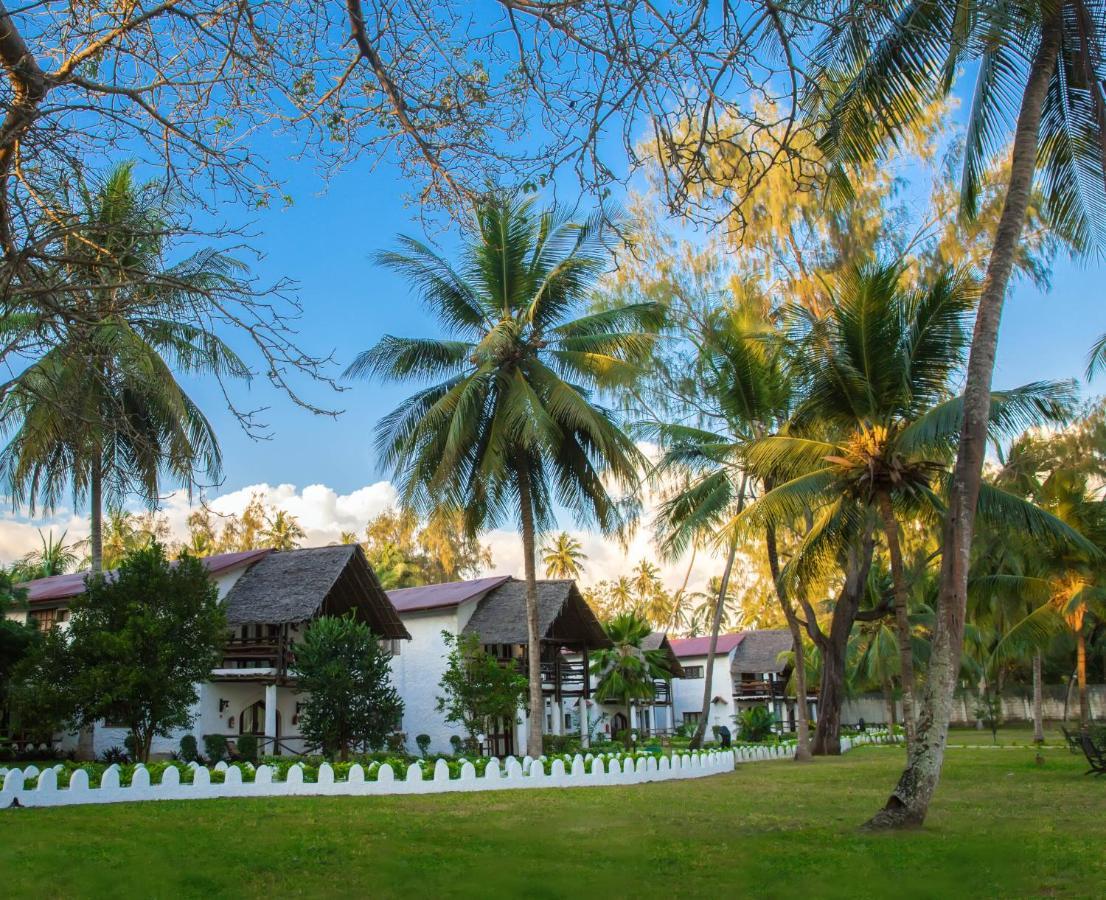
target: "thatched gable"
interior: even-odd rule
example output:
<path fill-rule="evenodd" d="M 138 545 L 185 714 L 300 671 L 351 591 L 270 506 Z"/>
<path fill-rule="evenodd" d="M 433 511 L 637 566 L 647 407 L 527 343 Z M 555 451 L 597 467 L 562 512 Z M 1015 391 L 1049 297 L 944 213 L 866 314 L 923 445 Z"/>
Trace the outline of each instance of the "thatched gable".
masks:
<path fill-rule="evenodd" d="M 410 638 L 359 545 L 341 545 L 269 553 L 247 570 L 234 584 L 224 600 L 228 623 L 232 625 L 297 623 L 310 620 L 319 615 L 342 615 L 352 611 L 378 635 L 384 638 Z"/>
<path fill-rule="evenodd" d="M 537 584 L 539 615 L 539 631 L 544 641 L 575 649 L 609 647 L 611 643 L 599 622 L 572 580 L 540 580 Z M 512 578 L 484 595 L 463 632 L 478 635 L 483 644 L 527 644 L 526 603 L 526 582 Z"/>
<path fill-rule="evenodd" d="M 743 637 L 737 647 L 731 666 L 731 673 L 736 677 L 744 673 L 780 673 L 787 669 L 789 664 L 785 659 L 781 661 L 780 655 L 792 650 L 793 644 L 790 632 L 786 630 L 756 630 L 743 633 Z"/>

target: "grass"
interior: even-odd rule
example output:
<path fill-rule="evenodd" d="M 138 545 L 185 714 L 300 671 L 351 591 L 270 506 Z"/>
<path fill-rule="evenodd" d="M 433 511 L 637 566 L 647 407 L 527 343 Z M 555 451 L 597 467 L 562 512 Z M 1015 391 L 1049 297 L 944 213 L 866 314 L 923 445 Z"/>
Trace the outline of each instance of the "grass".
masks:
<path fill-rule="evenodd" d="M 883 800 L 902 763 L 901 749 L 872 747 L 803 767 L 786 761 L 743 765 L 734 773 L 695 781 L 612 788 L 390 798 L 306 798 L 149 803 L 112 806 L 0 811 L 0 882 L 5 897 L 142 895 L 152 897 L 353 896 L 410 897 L 526 895 L 532 897 L 602 896 L 895 897 L 1098 897 L 1106 880 L 1106 779 L 1083 778 L 1084 764 L 1053 741 L 1039 766 L 1028 742 L 996 752 L 967 749 L 950 750 L 943 783 L 924 831 L 899 835 L 864 835 L 855 829 Z M 951 743 L 990 744 L 990 733 L 955 732 Z M 1013 744 L 1024 738 L 1007 730 L 999 743 Z"/>

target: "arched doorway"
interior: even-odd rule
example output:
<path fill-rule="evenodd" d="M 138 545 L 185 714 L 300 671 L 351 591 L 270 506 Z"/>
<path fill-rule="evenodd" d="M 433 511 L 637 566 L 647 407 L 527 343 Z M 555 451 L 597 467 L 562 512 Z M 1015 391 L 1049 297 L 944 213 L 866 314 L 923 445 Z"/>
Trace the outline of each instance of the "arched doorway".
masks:
<path fill-rule="evenodd" d="M 266 706 L 264 700 L 260 700 L 243 710 L 239 718 L 239 734 L 255 735 L 261 737 L 265 736 L 265 720 Z M 276 733 L 275 737 L 279 738 L 282 732 L 281 723 L 281 717 L 279 709 L 276 714 Z"/>
<path fill-rule="evenodd" d="M 618 712 L 613 715 L 611 721 L 611 735 L 612 739 L 617 739 L 619 733 L 628 729 L 629 725 L 628 719 L 624 713 Z"/>

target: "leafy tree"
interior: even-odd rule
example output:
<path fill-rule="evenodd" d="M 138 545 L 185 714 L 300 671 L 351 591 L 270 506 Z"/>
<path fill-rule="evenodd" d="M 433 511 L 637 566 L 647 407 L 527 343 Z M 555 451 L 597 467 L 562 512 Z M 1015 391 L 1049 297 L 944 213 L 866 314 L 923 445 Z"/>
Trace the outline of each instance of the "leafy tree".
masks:
<path fill-rule="evenodd" d="M 476 635 L 464 633 L 457 635 L 443 631 L 442 637 L 447 649 L 446 668 L 440 682 L 442 693 L 437 699 L 437 711 L 445 713 L 446 721 L 460 725 L 466 732 L 468 745 L 473 749 L 478 745 L 477 734 L 489 731 L 493 720 L 502 719 L 510 723 L 515 721 L 519 710 L 527 700 L 528 680 L 511 665 L 503 665 L 482 647 Z"/>
<path fill-rule="evenodd" d="M 8 613 L 16 613 L 26 607 L 26 590 L 16 587 L 16 581 L 24 580 L 22 573 L 15 576 L 0 567 L 0 732 L 9 722 L 11 707 L 11 695 L 13 676 L 24 659 L 30 655 L 41 640 L 40 632 L 33 623 L 17 621 L 8 617 Z"/>
<path fill-rule="evenodd" d="M 512 517 L 520 524 L 526 585 L 530 709 L 542 706 L 536 572 L 536 534 L 553 523 L 555 499 L 608 533 L 626 524 L 626 510 L 611 495 L 607 486 L 633 487 L 644 460 L 632 440 L 619 429 L 612 414 L 594 401 L 594 392 L 632 384 L 653 343 L 653 330 L 661 321 L 655 304 L 638 304 L 576 317 L 608 262 L 604 231 L 598 218 L 577 225 L 555 211 L 536 212 L 533 200 L 499 194 L 480 203 L 458 267 L 452 266 L 427 246 L 411 238 L 402 239 L 403 251 L 382 254 L 380 262 L 407 277 L 457 340 L 386 337 L 356 359 L 345 374 L 394 381 L 444 379 L 420 391 L 380 421 L 376 439 L 383 459 L 395 470 L 405 506 L 427 511 L 446 501 L 463 510 L 470 534 Z M 535 757 L 541 753 L 541 715 L 530 716 L 526 752 Z"/>
<path fill-rule="evenodd" d="M 944 526 L 942 565 L 930 673 L 922 703 L 918 740 L 902 776 L 884 808 L 868 824 L 873 827 L 902 827 L 922 823 L 939 779 L 962 647 L 971 543 L 987 443 L 992 378 L 1002 308 L 1025 224 L 1034 181 L 1042 186 L 1049 220 L 1081 246 L 1090 244 L 1106 219 L 1106 166 L 1100 150 L 1106 129 L 1106 107 L 1099 92 L 1106 70 L 1098 48 L 1102 39 L 1101 11 L 1095 3 L 977 0 L 938 2 L 847 3 L 819 51 L 827 75 L 813 97 L 814 119 L 825 126 L 819 143 L 832 163 L 846 165 L 874 160 L 912 126 L 920 112 L 934 99 L 949 95 L 962 70 L 976 74 L 962 179 L 961 211 L 969 217 L 976 213 L 982 173 L 1013 131 L 1013 149 L 1002 210 L 982 288 L 967 368 L 958 445 Z"/>
<path fill-rule="evenodd" d="M 67 485 L 78 499 L 88 498 L 91 507 L 90 560 L 94 574 L 102 570 L 102 516 L 104 503 L 117 506 L 134 493 L 149 504 L 157 503 L 164 474 L 190 488 L 199 476 L 217 477 L 222 461 L 213 428 L 180 384 L 175 372 L 246 378 L 248 368 L 214 331 L 204 325 L 203 312 L 232 287 L 240 263 L 205 249 L 174 265 L 165 265 L 167 223 L 172 216 L 164 192 L 155 184 L 137 185 L 131 164 L 122 164 L 94 191 L 82 185 L 73 209 L 58 214 L 74 222 L 64 238 L 67 290 L 58 290 L 56 303 L 44 312 L 36 306 L 11 312 L 4 319 L 44 336 L 43 352 L 19 373 L 0 406 L 0 434 L 10 437 L 0 456 L 0 471 L 16 502 L 53 509 Z"/>
<path fill-rule="evenodd" d="M 103 719 L 126 724 L 134 738 L 138 758 L 147 761 L 154 736 L 169 736 L 174 730 L 188 727 L 193 719 L 191 709 L 198 699 L 196 684 L 207 681 L 220 658 L 228 630 L 216 588 L 201 561 L 187 555 L 172 563 L 157 542 L 124 558 L 113 576 L 89 575 L 85 592 L 73 599 L 68 630 L 56 629 L 29 677 L 28 694 L 49 693 L 50 685 L 44 682 L 62 671 L 68 674 L 63 689 L 70 702 L 69 719 L 82 727 Z"/>
<path fill-rule="evenodd" d="M 649 701 L 655 696 L 655 680 L 672 680 L 664 650 L 644 650 L 641 645 L 651 632 L 649 622 L 631 612 L 618 615 L 603 625 L 614 646 L 593 652 L 590 674 L 598 678 L 594 696 L 598 701 L 618 703 L 626 707 L 628 723 L 633 722 L 632 705 L 635 701 Z"/>
<path fill-rule="evenodd" d="M 541 550 L 541 560 L 545 567 L 547 579 L 578 579 L 583 571 L 582 563 L 589 558 L 583 552 L 580 542 L 566 532 L 562 531 L 551 539 Z"/>
<path fill-rule="evenodd" d="M 391 681 L 391 656 L 367 625 L 351 617 L 321 617 L 312 622 L 296 649 L 295 666 L 298 676 L 298 690 L 305 694 L 299 728 L 306 739 L 321 746 L 326 756 L 347 759 L 352 745 L 363 744 L 374 749 L 381 747 L 402 717 L 404 704 Z"/>

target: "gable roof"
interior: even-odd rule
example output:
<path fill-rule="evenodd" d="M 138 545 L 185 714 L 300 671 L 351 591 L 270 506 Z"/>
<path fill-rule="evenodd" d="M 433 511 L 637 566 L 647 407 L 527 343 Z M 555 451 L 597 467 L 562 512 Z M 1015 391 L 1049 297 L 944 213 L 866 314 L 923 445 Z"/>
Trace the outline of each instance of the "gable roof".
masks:
<path fill-rule="evenodd" d="M 496 576 L 479 579 L 390 590 L 387 595 L 400 615 L 404 613 L 455 607 L 469 600 L 482 596 L 490 590 L 509 580 L 511 576 Z"/>
<path fill-rule="evenodd" d="M 238 578 L 225 597 L 225 606 L 228 624 L 280 624 L 307 621 L 320 614 L 340 615 L 352 611 L 379 636 L 386 638 L 410 638 L 359 545 L 353 544 L 270 552 Z"/>
<path fill-rule="evenodd" d="M 610 647 L 611 643 L 600 623 L 585 601 L 573 580 L 538 580 L 537 585 L 539 616 L 539 631 L 543 640 L 575 648 Z M 484 596 L 464 629 L 464 633 L 476 634 L 484 644 L 527 644 L 526 601 L 526 582 L 518 579 L 508 578 Z"/>
<path fill-rule="evenodd" d="M 641 650 L 661 650 L 666 651 L 669 670 L 674 678 L 682 678 L 685 674 L 681 665 L 665 632 L 653 631 L 641 641 Z"/>
<path fill-rule="evenodd" d="M 731 667 L 731 672 L 735 674 L 744 673 L 782 673 L 790 664 L 779 659 L 780 654 L 792 650 L 793 643 L 790 631 L 782 630 L 758 630 L 745 632 L 736 652 Z"/>
<path fill-rule="evenodd" d="M 693 638 L 675 639 L 670 641 L 674 654 L 681 659 L 708 655 L 711 637 L 707 635 Z M 746 633 L 734 633 L 730 634 L 720 634 L 717 641 L 716 654 L 727 654 L 742 642 Z"/>
<path fill-rule="evenodd" d="M 90 573 L 90 569 L 79 572 L 36 579 L 20 585 L 28 591 L 28 602 L 32 604 L 50 602 L 68 599 L 85 593 L 85 579 Z M 216 575 L 256 561 L 273 551 L 267 549 L 211 555 L 200 559 L 210 574 Z M 104 574 L 109 578 L 113 576 L 114 570 L 109 570 Z"/>

